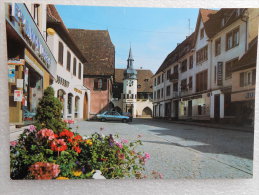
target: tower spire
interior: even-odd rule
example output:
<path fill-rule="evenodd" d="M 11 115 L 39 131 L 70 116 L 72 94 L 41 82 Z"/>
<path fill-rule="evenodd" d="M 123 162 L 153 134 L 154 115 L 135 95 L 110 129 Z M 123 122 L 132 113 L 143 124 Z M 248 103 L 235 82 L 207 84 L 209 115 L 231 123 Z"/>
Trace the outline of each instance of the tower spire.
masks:
<path fill-rule="evenodd" d="M 133 68 L 133 62 L 134 60 L 132 55 L 131 44 L 130 46 L 129 55 L 127 60 L 128 64 L 127 65 L 127 69 L 131 68 L 132 70 Z"/>

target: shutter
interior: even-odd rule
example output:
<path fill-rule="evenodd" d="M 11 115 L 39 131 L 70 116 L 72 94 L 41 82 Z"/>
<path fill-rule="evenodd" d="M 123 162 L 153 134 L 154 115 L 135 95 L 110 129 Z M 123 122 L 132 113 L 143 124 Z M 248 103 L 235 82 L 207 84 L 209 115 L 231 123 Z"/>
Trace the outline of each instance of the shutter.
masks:
<path fill-rule="evenodd" d="M 240 74 L 240 87 L 244 87 L 244 72 L 243 72 L 241 73 Z"/>
<path fill-rule="evenodd" d="M 102 90 L 107 90 L 107 79 L 103 79 L 103 83 Z"/>
<path fill-rule="evenodd" d="M 255 85 L 256 81 L 256 69 L 253 69 L 252 72 L 252 85 Z"/>

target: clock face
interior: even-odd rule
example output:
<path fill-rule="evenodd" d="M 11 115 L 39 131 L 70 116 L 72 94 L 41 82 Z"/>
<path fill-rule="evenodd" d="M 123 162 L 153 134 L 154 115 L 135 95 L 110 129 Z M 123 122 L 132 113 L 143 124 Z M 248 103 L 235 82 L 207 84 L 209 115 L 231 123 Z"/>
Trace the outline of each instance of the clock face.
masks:
<path fill-rule="evenodd" d="M 133 84 L 133 81 L 131 80 L 129 81 L 127 82 L 129 83 L 127 83 L 130 88 Z"/>

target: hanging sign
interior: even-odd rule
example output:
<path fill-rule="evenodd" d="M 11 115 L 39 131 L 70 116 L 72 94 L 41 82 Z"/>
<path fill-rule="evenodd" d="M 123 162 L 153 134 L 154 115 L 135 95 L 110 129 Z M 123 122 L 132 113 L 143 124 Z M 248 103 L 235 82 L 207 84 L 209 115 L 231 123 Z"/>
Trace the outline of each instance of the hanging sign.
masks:
<path fill-rule="evenodd" d="M 218 62 L 217 67 L 217 85 L 220 86 L 224 83 L 222 83 L 223 73 L 223 62 Z"/>
<path fill-rule="evenodd" d="M 14 90 L 14 101 L 22 102 L 23 96 L 22 90 Z"/>
<path fill-rule="evenodd" d="M 8 82 L 11 83 L 15 83 L 15 66 L 13 65 L 9 65 L 8 68 Z"/>

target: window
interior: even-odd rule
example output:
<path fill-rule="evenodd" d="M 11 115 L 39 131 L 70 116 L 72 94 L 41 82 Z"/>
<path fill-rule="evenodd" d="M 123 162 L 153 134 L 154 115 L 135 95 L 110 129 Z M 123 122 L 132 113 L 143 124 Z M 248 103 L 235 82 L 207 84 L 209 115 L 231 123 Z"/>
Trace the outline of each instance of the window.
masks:
<path fill-rule="evenodd" d="M 215 66 L 214 69 L 214 82 L 216 85 L 217 77 L 217 66 Z"/>
<path fill-rule="evenodd" d="M 192 89 L 193 85 L 193 80 L 191 75 L 189 78 L 189 84 L 188 85 L 189 89 Z"/>
<path fill-rule="evenodd" d="M 160 84 L 160 80 L 161 76 L 158 76 L 157 84 L 159 85 Z"/>
<path fill-rule="evenodd" d="M 231 78 L 232 76 L 232 67 L 238 62 L 238 58 L 234 58 L 236 59 L 231 60 L 227 62 L 226 61 L 225 68 L 225 78 L 226 80 Z"/>
<path fill-rule="evenodd" d="M 156 90 L 154 93 L 154 99 L 156 99 Z"/>
<path fill-rule="evenodd" d="M 187 70 L 187 59 L 185 60 L 181 63 L 181 72 L 186 72 Z"/>
<path fill-rule="evenodd" d="M 176 66 L 174 66 L 174 73 L 178 73 L 178 65 Z"/>
<path fill-rule="evenodd" d="M 160 99 L 160 90 L 158 90 L 157 93 L 157 99 Z"/>
<path fill-rule="evenodd" d="M 71 54 L 68 50 L 67 52 L 67 70 L 70 71 L 71 67 Z"/>
<path fill-rule="evenodd" d="M 73 69 L 73 75 L 76 76 L 76 69 L 77 69 L 76 65 L 77 63 L 76 58 L 74 58 Z"/>
<path fill-rule="evenodd" d="M 178 83 L 174 83 L 173 86 L 173 90 L 174 92 L 178 92 Z"/>
<path fill-rule="evenodd" d="M 164 81 L 164 74 L 162 72 L 161 78 L 162 76 L 161 83 L 165 82 Z"/>
<path fill-rule="evenodd" d="M 154 80 L 154 86 L 156 86 L 156 77 Z"/>
<path fill-rule="evenodd" d="M 226 51 L 239 45 L 239 27 L 231 31 L 226 34 Z"/>
<path fill-rule="evenodd" d="M 215 42 L 215 56 L 216 56 L 220 55 L 221 51 L 221 38 L 218 38 Z"/>
<path fill-rule="evenodd" d="M 171 85 L 167 86 L 166 91 L 166 96 L 170 96 L 171 86 L 169 86 Z"/>
<path fill-rule="evenodd" d="M 187 79 L 183 79 L 182 81 L 181 79 L 181 91 L 187 91 L 188 90 L 187 85 Z"/>
<path fill-rule="evenodd" d="M 163 98 L 164 93 L 164 89 L 162 87 L 161 92 L 161 98 Z"/>
<path fill-rule="evenodd" d="M 204 35 L 204 28 L 200 29 L 200 39 L 203 39 Z"/>
<path fill-rule="evenodd" d="M 96 78 L 94 81 L 94 90 L 106 90 L 107 88 L 107 79 L 100 78 Z"/>
<path fill-rule="evenodd" d="M 39 27 L 39 10 L 40 4 L 34 4 L 33 7 L 33 17 L 35 21 L 35 22 Z"/>
<path fill-rule="evenodd" d="M 58 63 L 61 65 L 63 65 L 63 55 L 64 47 L 62 42 L 59 42 L 59 48 L 58 52 L 59 50 L 58 55 Z"/>
<path fill-rule="evenodd" d="M 78 78 L 81 79 L 82 67 L 81 63 L 79 63 L 79 67 Z"/>
<path fill-rule="evenodd" d="M 172 69 L 167 70 L 167 80 L 171 79 L 170 78 L 171 70 Z"/>
<path fill-rule="evenodd" d="M 208 60 L 208 54 L 207 56 L 208 51 L 206 50 L 208 50 L 208 46 L 206 44 L 206 46 L 202 48 L 196 52 L 196 62 L 197 64 L 202 62 Z"/>
<path fill-rule="evenodd" d="M 189 69 L 192 69 L 193 67 L 193 55 L 189 57 Z"/>
<path fill-rule="evenodd" d="M 208 75 L 208 71 L 206 70 L 201 72 L 200 72 L 196 74 L 196 92 L 198 92 L 202 91 L 207 90 Z"/>
<path fill-rule="evenodd" d="M 256 71 L 254 68 L 253 70 L 245 72 L 240 73 L 240 87 L 243 87 L 251 85 L 255 85 L 256 77 Z"/>

